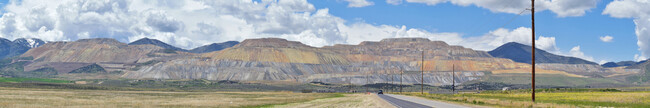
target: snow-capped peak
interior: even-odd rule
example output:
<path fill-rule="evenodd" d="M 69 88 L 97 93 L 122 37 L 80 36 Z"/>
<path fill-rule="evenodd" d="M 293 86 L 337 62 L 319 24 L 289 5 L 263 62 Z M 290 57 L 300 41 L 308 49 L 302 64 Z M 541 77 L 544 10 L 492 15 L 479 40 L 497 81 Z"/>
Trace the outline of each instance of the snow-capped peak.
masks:
<path fill-rule="evenodd" d="M 21 38 L 14 40 L 14 43 L 20 44 L 20 45 L 32 48 L 38 47 L 46 43 L 46 42 L 43 41 L 39 39 L 33 38 Z"/>

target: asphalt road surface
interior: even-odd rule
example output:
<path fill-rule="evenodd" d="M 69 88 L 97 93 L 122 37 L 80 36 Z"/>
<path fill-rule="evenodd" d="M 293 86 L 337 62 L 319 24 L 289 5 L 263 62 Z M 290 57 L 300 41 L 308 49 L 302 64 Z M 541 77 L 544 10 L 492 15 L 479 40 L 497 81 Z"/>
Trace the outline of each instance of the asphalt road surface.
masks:
<path fill-rule="evenodd" d="M 399 99 L 386 95 L 381 95 L 380 93 L 379 97 L 392 104 L 398 108 L 432 108 L 432 107 L 419 104 L 412 102 Z"/>
<path fill-rule="evenodd" d="M 378 96 L 390 103 L 399 108 L 430 108 L 434 107 L 439 108 L 470 108 L 470 107 L 459 105 L 442 102 L 436 101 L 420 98 L 409 96 L 398 95 L 388 94 L 383 94 L 385 95 L 380 95 Z"/>

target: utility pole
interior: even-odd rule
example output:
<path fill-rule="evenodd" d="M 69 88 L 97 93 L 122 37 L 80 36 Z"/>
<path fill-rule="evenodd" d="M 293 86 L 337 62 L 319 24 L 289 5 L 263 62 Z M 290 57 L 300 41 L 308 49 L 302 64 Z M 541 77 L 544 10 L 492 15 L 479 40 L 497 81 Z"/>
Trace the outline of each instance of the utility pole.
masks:
<path fill-rule="evenodd" d="M 369 93 L 369 74 L 367 74 L 366 77 L 366 92 Z"/>
<path fill-rule="evenodd" d="M 348 84 L 349 88 L 349 92 L 353 92 L 352 85 L 351 81 L 352 83 L 352 78 L 350 78 L 352 77 L 348 78 L 349 86 Z"/>
<path fill-rule="evenodd" d="M 532 54 L 532 69 L 531 67 L 532 73 L 532 102 L 535 102 L 535 23 L 534 18 L 535 20 L 534 13 L 535 15 L 534 4 L 535 0 L 531 0 L 531 7 L 532 18 L 531 16 L 532 22 L 532 51 L 531 56 Z"/>
<path fill-rule="evenodd" d="M 452 67 L 452 94 L 455 94 L 455 64 L 453 64 Z"/>
<path fill-rule="evenodd" d="M 424 64 L 425 66 L 424 59 L 424 50 L 422 50 L 422 56 L 421 63 L 422 61 L 421 70 L 421 94 L 423 94 L 423 84 L 424 86 L 423 81 L 424 81 L 423 78 Z"/>
<path fill-rule="evenodd" d="M 403 71 L 400 67 L 400 87 L 399 91 L 401 94 L 402 90 L 402 85 L 403 75 Z"/>
<path fill-rule="evenodd" d="M 390 77 L 390 86 L 391 84 L 390 90 L 391 92 L 395 92 L 395 85 L 394 87 L 395 83 L 395 80 L 393 80 L 395 76 L 395 70 L 394 72 L 395 69 L 394 68 L 390 68 L 390 75 L 389 73 Z"/>

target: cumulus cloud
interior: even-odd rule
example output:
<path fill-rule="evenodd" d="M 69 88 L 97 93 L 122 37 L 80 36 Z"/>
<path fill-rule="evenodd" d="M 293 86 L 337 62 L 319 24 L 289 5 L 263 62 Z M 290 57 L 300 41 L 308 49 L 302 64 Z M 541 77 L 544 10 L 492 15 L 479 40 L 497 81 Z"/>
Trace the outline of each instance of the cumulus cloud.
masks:
<path fill-rule="evenodd" d="M 597 63 L 601 65 L 602 65 L 610 61 L 602 60 L 601 60 Z"/>
<path fill-rule="evenodd" d="M 374 3 L 366 0 L 344 0 L 348 2 L 349 2 L 348 7 L 364 7 L 372 5 L 374 5 Z"/>
<path fill-rule="evenodd" d="M 114 38 L 124 42 L 134 41 L 140 38 L 147 37 L 157 39 L 184 48 L 190 48 L 211 43 L 233 40 L 241 40 L 249 38 L 270 37 L 281 37 L 304 42 L 311 45 L 320 46 L 336 43 L 346 42 L 346 36 L 340 34 L 337 24 L 341 24 L 345 21 L 328 13 L 328 9 L 315 9 L 313 5 L 304 0 L 265 0 L 261 1 L 241 0 L 232 1 L 228 0 L 209 1 L 189 0 L 100 0 L 62 0 L 58 1 L 46 0 L 26 0 L 22 1 L 12 1 L 3 8 L 6 12 L 0 20 L 1 25 L 0 30 L 0 36 L 12 39 L 24 37 L 41 38 L 50 41 L 73 40 L 84 38 L 95 38 L 99 37 Z"/>
<path fill-rule="evenodd" d="M 634 59 L 638 61 L 643 60 L 650 56 L 650 41 L 650 26 L 650 1 L 646 0 L 616 0 L 609 3 L 606 7 L 602 14 L 617 18 L 634 18 L 634 22 L 636 25 L 635 32 L 637 36 L 638 42 L 637 40 L 638 49 L 641 53 L 641 55 L 635 55 Z"/>
<path fill-rule="evenodd" d="M 407 2 L 412 3 L 423 3 L 429 5 L 436 5 L 436 4 L 445 2 L 448 0 L 406 0 Z"/>
<path fill-rule="evenodd" d="M 510 42 L 514 42 L 521 43 L 527 45 L 532 45 L 532 39 L 531 35 L 532 29 L 525 27 L 520 27 L 512 30 L 501 28 L 492 31 L 482 36 L 474 37 L 470 37 L 464 40 L 459 44 L 475 49 L 482 50 L 486 51 L 491 50 L 504 44 Z M 555 37 L 551 37 L 539 36 L 536 40 L 536 48 L 537 48 L 553 53 L 559 53 L 559 48 L 557 48 L 555 41 Z"/>
<path fill-rule="evenodd" d="M 12 39 L 24 37 L 33 38 L 40 38 L 50 41 L 74 40 L 86 38 L 96 38 L 100 37 L 117 39 L 123 42 L 130 42 L 146 37 L 160 40 L 167 43 L 184 48 L 191 48 L 207 44 L 232 40 L 240 41 L 251 38 L 274 37 L 297 41 L 317 47 L 342 43 L 347 44 L 357 44 L 363 41 L 377 41 L 383 38 L 406 37 L 424 37 L 434 40 L 438 40 L 458 45 L 463 39 L 459 33 L 436 33 L 404 26 L 374 25 L 361 22 L 346 24 L 345 20 L 329 14 L 329 9 L 317 9 L 305 0 L 282 0 L 278 1 L 270 0 L 257 1 L 241 0 L 232 1 L 228 0 L 207 1 L 187 0 L 183 1 L 171 0 L 106 0 L 102 1 L 88 0 L 38 1 L 26 0 L 12 2 L 4 8 L 6 12 L 0 20 L 0 36 Z"/>
<path fill-rule="evenodd" d="M 634 55 L 634 60 L 638 62 L 641 61 L 646 60 L 648 59 L 644 56 L 637 54 Z"/>
<path fill-rule="evenodd" d="M 260 1 L 246 0 L 210 0 L 206 1 L 194 0 L 87 0 L 25 0 L 9 2 L 4 9 L 5 13 L 0 19 L 0 36 L 11 39 L 22 38 L 39 38 L 49 41 L 68 41 L 87 38 L 114 38 L 123 42 L 130 42 L 146 37 L 156 39 L 180 47 L 188 49 L 212 43 L 234 40 L 239 41 L 252 38 L 275 37 L 301 42 L 315 47 L 337 44 L 358 44 L 363 41 L 378 41 L 384 38 L 409 37 L 423 37 L 433 40 L 444 41 L 452 45 L 459 45 L 474 49 L 487 51 L 509 42 L 517 42 L 530 45 L 530 28 L 520 27 L 512 30 L 501 28 L 489 32 L 481 36 L 463 37 L 460 33 L 444 32 L 431 32 L 421 29 L 390 25 L 378 25 L 361 22 L 349 22 L 339 17 L 331 15 L 328 8 L 317 9 L 305 0 L 264 0 Z M 553 53 L 560 54 L 556 46 L 554 37 L 538 36 L 536 47 Z M 431 3 L 432 4 L 443 2 L 447 0 L 407 0 L 407 2 Z M 387 0 L 393 3 L 402 1 Z"/>
<path fill-rule="evenodd" d="M 598 38 L 600 39 L 600 40 L 604 42 L 612 42 L 613 38 L 612 36 L 602 36 Z"/>
<path fill-rule="evenodd" d="M 413 3 L 422 3 L 428 5 L 436 5 L 442 3 L 449 2 L 456 5 L 464 6 L 468 6 L 473 5 L 479 7 L 488 9 L 493 12 L 498 12 L 518 14 L 525 9 L 530 7 L 531 3 L 530 0 L 406 0 L 406 2 Z M 579 16 L 583 16 L 586 12 L 593 8 L 595 8 L 599 0 L 536 0 L 535 2 L 536 6 L 535 7 L 536 11 L 540 11 L 549 10 L 555 13 L 560 17 Z M 401 2 L 403 0 L 386 0 L 389 4 Z"/>
<path fill-rule="evenodd" d="M 375 26 L 370 24 L 364 23 L 356 23 L 349 26 L 340 25 L 342 31 L 345 35 L 349 36 L 346 43 L 357 44 L 363 41 L 378 41 L 385 38 L 413 37 L 423 37 L 432 40 L 444 41 L 451 44 L 456 44 L 460 43 L 463 39 L 460 34 L 456 33 L 434 33 L 423 30 L 410 28 L 408 30 L 406 26 L 393 26 L 385 25 Z"/>
<path fill-rule="evenodd" d="M 386 0 L 386 2 L 387 4 L 398 5 L 402 3 L 402 0 Z"/>
<path fill-rule="evenodd" d="M 571 56 L 583 59 L 590 61 L 594 61 L 594 58 L 590 56 L 585 55 L 580 49 L 580 46 L 576 46 L 572 48 L 569 52 L 570 56 Z"/>

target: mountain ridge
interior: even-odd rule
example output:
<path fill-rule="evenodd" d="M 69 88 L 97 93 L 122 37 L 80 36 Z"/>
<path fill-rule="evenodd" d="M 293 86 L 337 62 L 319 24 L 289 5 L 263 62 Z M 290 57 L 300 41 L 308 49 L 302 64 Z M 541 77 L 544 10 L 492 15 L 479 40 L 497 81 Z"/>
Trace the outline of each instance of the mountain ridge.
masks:
<path fill-rule="evenodd" d="M 218 43 L 214 43 L 207 45 L 202 46 L 189 50 L 189 52 L 194 53 L 205 53 L 209 52 L 218 51 L 235 46 L 236 44 L 240 44 L 239 43 L 238 41 L 225 41 L 227 42 Z"/>
<path fill-rule="evenodd" d="M 0 59 L 1 59 L 18 56 L 26 52 L 31 48 L 40 46 L 42 44 L 37 44 L 43 41 L 39 39 L 37 39 L 41 41 L 37 42 L 33 43 L 35 44 L 30 44 L 26 39 L 22 38 L 17 39 L 13 41 L 3 38 L 0 38 Z"/>
<path fill-rule="evenodd" d="M 531 64 L 532 63 L 531 56 L 532 51 L 530 46 L 519 43 L 513 42 L 509 42 L 493 50 L 488 52 L 488 53 L 494 57 L 505 58 L 518 62 Z M 597 63 L 578 58 L 574 57 L 561 56 L 546 52 L 546 51 L 536 48 L 535 51 L 535 57 L 536 63 L 552 63 L 575 64 L 589 64 L 598 65 Z"/>
<path fill-rule="evenodd" d="M 253 81 L 257 80 L 309 82 L 316 81 L 328 83 L 353 83 L 358 84 L 379 83 L 389 81 L 398 70 L 411 71 L 425 70 L 425 84 L 438 85 L 444 85 L 451 84 L 448 71 L 455 70 L 464 74 L 458 76 L 459 83 L 480 79 L 484 76 L 517 74 L 526 73 L 530 70 L 530 64 L 516 62 L 510 59 L 494 57 L 488 52 L 448 44 L 442 41 L 434 41 L 424 38 L 391 38 L 378 41 L 364 41 L 357 45 L 339 45 L 319 47 L 312 47 L 299 42 L 276 38 L 269 38 L 247 39 L 238 44 L 222 50 L 198 54 L 171 50 L 158 46 L 149 44 L 135 45 L 129 45 L 110 38 L 97 38 L 95 39 L 84 39 L 72 42 L 52 42 L 30 50 L 21 56 L 35 58 L 26 66 L 30 70 L 36 70 L 53 66 L 71 67 L 69 68 L 53 68 L 57 71 L 61 70 L 66 71 L 92 64 L 96 64 L 108 72 L 120 71 L 120 74 L 112 74 L 114 78 L 145 79 L 193 79 Z M 604 77 L 628 75 L 636 70 L 616 69 L 605 69 L 598 65 L 540 64 L 539 74 L 556 74 L 571 77 Z M 408 74 L 404 75 L 407 84 L 417 84 L 421 74 Z M 367 74 L 373 74 L 373 80 L 367 82 L 363 81 Z M 77 74 L 77 72 L 73 73 L 59 72 L 63 74 Z M 96 66 L 93 66 L 95 70 L 103 70 Z"/>
<path fill-rule="evenodd" d="M 130 43 L 127 44 L 130 45 L 141 45 L 148 44 L 158 46 L 166 49 L 170 49 L 172 50 L 188 52 L 188 50 L 187 50 L 173 46 L 161 41 L 160 40 L 147 38 L 146 37 L 141 39 L 140 39 Z"/>

